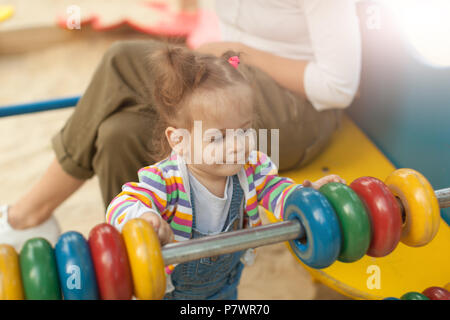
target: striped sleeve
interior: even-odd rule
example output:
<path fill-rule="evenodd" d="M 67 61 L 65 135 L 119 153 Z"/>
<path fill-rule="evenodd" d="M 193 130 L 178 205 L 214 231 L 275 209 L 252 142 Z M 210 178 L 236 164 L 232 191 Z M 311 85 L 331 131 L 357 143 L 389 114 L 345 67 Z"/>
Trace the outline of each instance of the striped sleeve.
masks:
<path fill-rule="evenodd" d="M 139 217 L 146 212 L 153 212 L 161 216 L 167 206 L 167 193 L 166 182 L 160 169 L 155 166 L 148 166 L 138 170 L 138 176 L 139 182 L 130 182 L 126 183 L 122 186 L 122 190 L 110 203 L 106 211 L 106 222 L 121 230 L 125 223 L 131 219 Z"/>
<path fill-rule="evenodd" d="M 254 168 L 254 174 L 253 179 L 256 191 L 258 204 L 262 206 L 269 211 L 273 213 L 278 220 L 283 220 L 283 206 L 285 198 L 297 187 L 301 185 L 295 183 L 292 179 L 285 177 L 278 176 L 278 169 L 276 166 L 266 154 L 258 151 L 256 155 L 256 164 Z"/>

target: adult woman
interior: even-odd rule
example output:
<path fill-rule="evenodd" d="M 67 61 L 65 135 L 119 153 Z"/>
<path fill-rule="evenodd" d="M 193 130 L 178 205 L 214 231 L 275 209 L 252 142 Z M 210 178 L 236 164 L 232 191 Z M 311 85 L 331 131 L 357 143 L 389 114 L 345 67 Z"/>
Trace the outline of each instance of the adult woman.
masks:
<path fill-rule="evenodd" d="M 216 2 L 217 12 L 219 16 L 223 41 L 204 45 L 196 50 L 218 55 L 229 49 L 242 52 L 240 65 L 253 84 L 256 91 L 256 107 L 261 121 L 257 128 L 279 129 L 279 170 L 303 166 L 321 151 L 338 125 L 342 109 L 350 105 L 356 93 L 359 81 L 361 54 L 358 24 L 353 0 L 328 1 L 324 0 L 289 0 L 285 1 L 269 0 L 230 0 Z M 105 54 L 81 100 L 64 126 L 51 140 L 56 157 L 38 183 L 11 207 L 3 206 L 0 212 L 0 243 L 12 243 L 17 247 L 32 234 L 43 234 L 50 239 L 50 232 L 57 236 L 57 232 L 50 218 L 53 211 L 88 179 L 97 173 L 105 207 L 120 190 L 123 183 L 134 180 L 138 169 L 157 160 L 148 158 L 148 152 L 152 144 L 144 139 L 150 134 L 158 118 L 152 105 L 152 97 L 148 85 L 152 76 L 143 62 L 148 53 L 160 46 L 159 42 L 150 40 L 117 42 Z M 269 142 L 267 153 L 272 156 Z"/>

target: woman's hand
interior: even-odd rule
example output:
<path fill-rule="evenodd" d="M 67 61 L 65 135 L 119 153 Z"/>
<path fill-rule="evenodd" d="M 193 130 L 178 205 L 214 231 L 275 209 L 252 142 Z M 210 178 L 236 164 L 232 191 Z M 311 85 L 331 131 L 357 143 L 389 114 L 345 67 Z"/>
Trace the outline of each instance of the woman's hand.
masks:
<path fill-rule="evenodd" d="M 312 182 L 309 180 L 304 180 L 303 185 L 305 187 L 309 187 L 313 188 L 317 190 L 322 186 L 330 182 L 337 182 L 341 183 L 346 184 L 346 181 L 337 175 L 328 175 L 314 182 Z"/>
<path fill-rule="evenodd" d="M 195 50 L 202 53 L 211 54 L 219 57 L 228 50 L 232 50 L 240 53 L 240 62 L 246 64 L 259 68 L 269 75 L 282 86 L 292 91 L 297 93 L 306 98 L 306 93 L 304 87 L 304 73 L 308 61 L 304 60 L 291 59 L 282 57 L 260 50 L 250 47 L 238 42 L 222 42 L 212 42 L 203 44 Z"/>
<path fill-rule="evenodd" d="M 151 212 L 148 212 L 139 217 L 147 221 L 152 225 L 156 232 L 160 241 L 161 245 L 162 246 L 168 243 L 172 243 L 174 239 L 174 235 L 172 230 L 167 222 L 163 220 L 160 216 L 155 213 Z"/>

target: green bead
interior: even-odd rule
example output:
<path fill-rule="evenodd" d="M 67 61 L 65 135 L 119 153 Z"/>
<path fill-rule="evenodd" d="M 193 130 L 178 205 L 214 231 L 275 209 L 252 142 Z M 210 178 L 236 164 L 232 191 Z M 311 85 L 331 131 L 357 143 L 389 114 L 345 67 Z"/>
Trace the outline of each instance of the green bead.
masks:
<path fill-rule="evenodd" d="M 327 199 L 335 211 L 340 222 L 341 232 L 341 237 L 342 241 L 340 254 L 338 260 L 342 262 L 353 262 L 362 258 L 366 253 L 369 247 L 371 239 L 371 228 L 370 219 L 365 206 L 356 193 L 351 188 L 344 184 L 335 182 L 331 182 L 322 186 L 319 190 Z"/>
<path fill-rule="evenodd" d="M 422 294 L 418 292 L 409 292 L 401 296 L 401 300 L 430 300 L 429 298 Z"/>
<path fill-rule="evenodd" d="M 42 238 L 35 238 L 27 241 L 24 245 L 20 253 L 20 265 L 22 278 L 26 299 L 31 300 L 61 300 L 61 295 L 55 257 L 53 249 L 50 243 L 46 240 Z"/>

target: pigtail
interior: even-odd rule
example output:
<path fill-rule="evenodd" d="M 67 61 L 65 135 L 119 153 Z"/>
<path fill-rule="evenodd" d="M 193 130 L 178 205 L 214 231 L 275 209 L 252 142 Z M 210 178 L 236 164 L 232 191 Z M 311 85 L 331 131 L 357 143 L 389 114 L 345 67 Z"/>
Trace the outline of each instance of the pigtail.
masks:
<path fill-rule="evenodd" d="M 240 58 L 240 52 L 238 52 L 231 50 L 229 50 L 225 52 L 221 55 L 222 56 L 220 57 L 226 61 L 228 61 L 230 57 L 236 56 Z"/>
<path fill-rule="evenodd" d="M 241 71 L 248 66 L 246 66 L 239 62 L 238 63 L 233 63 L 229 60 L 238 57 L 238 61 L 240 61 L 242 58 L 243 53 L 232 50 L 228 50 L 221 55 L 221 60 L 226 62 L 231 68 L 232 66 L 234 70 L 230 71 L 230 72 L 235 74 L 232 77 L 230 74 L 230 78 L 233 78 L 237 80 L 235 81 L 243 81 L 249 83 L 251 83 L 250 79 L 247 78 L 246 73 Z"/>
<path fill-rule="evenodd" d="M 197 59 L 196 55 L 187 48 L 175 46 L 169 46 L 153 53 L 150 57 L 152 61 L 151 65 L 153 70 L 154 80 L 152 91 L 156 102 L 161 108 L 168 108 L 173 109 L 178 106 L 185 96 L 194 90 L 205 78 L 207 71 L 206 65 Z"/>

